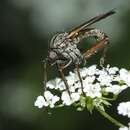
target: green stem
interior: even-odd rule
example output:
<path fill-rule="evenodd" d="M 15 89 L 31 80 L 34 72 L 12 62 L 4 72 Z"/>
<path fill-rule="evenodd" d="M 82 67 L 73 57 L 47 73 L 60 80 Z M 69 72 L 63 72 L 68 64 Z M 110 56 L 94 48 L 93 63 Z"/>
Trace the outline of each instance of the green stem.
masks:
<path fill-rule="evenodd" d="M 113 101 L 117 99 L 118 95 L 114 95 L 112 98 L 102 97 L 102 99 L 109 101 Z"/>
<path fill-rule="evenodd" d="M 99 108 L 97 108 L 97 109 L 101 115 L 102 115 L 106 118 L 111 122 L 115 124 L 116 126 L 121 127 L 125 127 L 125 125 L 124 125 L 112 117 L 104 111 L 103 111 Z"/>
<path fill-rule="evenodd" d="M 55 106 L 55 108 L 59 108 L 65 106 L 62 104 L 60 105 Z"/>

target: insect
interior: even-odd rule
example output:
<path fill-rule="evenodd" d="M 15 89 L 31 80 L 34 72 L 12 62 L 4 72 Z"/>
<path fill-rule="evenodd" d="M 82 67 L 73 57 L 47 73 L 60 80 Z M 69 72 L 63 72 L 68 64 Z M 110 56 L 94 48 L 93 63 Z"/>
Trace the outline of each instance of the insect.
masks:
<path fill-rule="evenodd" d="M 74 64 L 76 68 L 79 79 L 81 83 L 81 87 L 83 94 L 83 85 L 79 70 L 79 65 L 84 62 L 88 59 L 94 54 L 95 54 L 98 49 L 104 48 L 103 54 L 100 60 L 101 65 L 103 64 L 106 50 L 106 45 L 109 43 L 108 38 L 105 34 L 98 29 L 94 28 L 90 28 L 89 26 L 111 15 L 115 13 L 115 12 L 116 11 L 112 10 L 106 13 L 102 14 L 101 14 L 91 19 L 79 26 L 68 32 L 62 32 L 57 34 L 53 36 L 49 45 L 49 49 L 47 58 L 45 58 L 44 63 L 44 82 L 45 88 L 46 90 L 47 74 L 47 66 L 48 62 L 52 66 L 56 64 L 61 75 L 62 80 L 63 80 L 67 90 L 70 96 L 69 87 L 67 81 L 65 78 L 63 71 L 66 68 L 72 64 Z M 89 49 L 83 54 L 81 52 L 76 45 L 84 39 L 89 37 L 93 37 L 97 40 L 96 44 Z"/>

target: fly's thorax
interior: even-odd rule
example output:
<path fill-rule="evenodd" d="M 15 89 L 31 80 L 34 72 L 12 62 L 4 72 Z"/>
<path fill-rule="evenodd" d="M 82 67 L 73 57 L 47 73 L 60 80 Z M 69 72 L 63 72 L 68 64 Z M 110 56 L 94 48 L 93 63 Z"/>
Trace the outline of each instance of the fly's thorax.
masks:
<path fill-rule="evenodd" d="M 50 43 L 50 48 L 60 48 L 65 46 L 64 42 L 65 40 L 66 38 L 67 40 L 68 33 L 64 32 L 65 33 L 59 33 L 53 36 Z"/>

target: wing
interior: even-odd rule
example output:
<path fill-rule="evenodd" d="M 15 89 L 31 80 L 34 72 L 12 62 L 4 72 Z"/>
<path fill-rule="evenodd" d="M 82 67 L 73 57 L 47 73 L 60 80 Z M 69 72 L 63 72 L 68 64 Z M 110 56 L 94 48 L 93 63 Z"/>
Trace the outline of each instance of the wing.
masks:
<path fill-rule="evenodd" d="M 85 29 L 89 26 L 107 17 L 115 13 L 115 11 L 114 10 L 110 10 L 109 12 L 103 14 L 97 15 L 99 16 L 94 17 L 81 25 L 77 27 L 70 31 L 68 37 L 66 38 L 71 38 L 77 35 L 78 35 L 78 34 L 80 31 Z"/>

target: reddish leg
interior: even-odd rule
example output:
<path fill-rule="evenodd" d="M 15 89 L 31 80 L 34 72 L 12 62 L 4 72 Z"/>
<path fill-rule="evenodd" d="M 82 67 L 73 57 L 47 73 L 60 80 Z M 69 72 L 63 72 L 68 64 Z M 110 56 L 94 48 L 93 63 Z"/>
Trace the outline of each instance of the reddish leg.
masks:
<path fill-rule="evenodd" d="M 97 45 L 95 45 L 84 53 L 83 55 L 85 59 L 89 59 L 92 55 L 96 53 L 98 49 L 104 48 L 108 43 L 108 38 L 107 37 L 103 39 L 97 43 L 95 44 Z M 102 61 L 99 61 L 103 63 L 104 61 L 106 51 L 106 47 L 103 54 L 103 56 L 101 58 Z"/>

